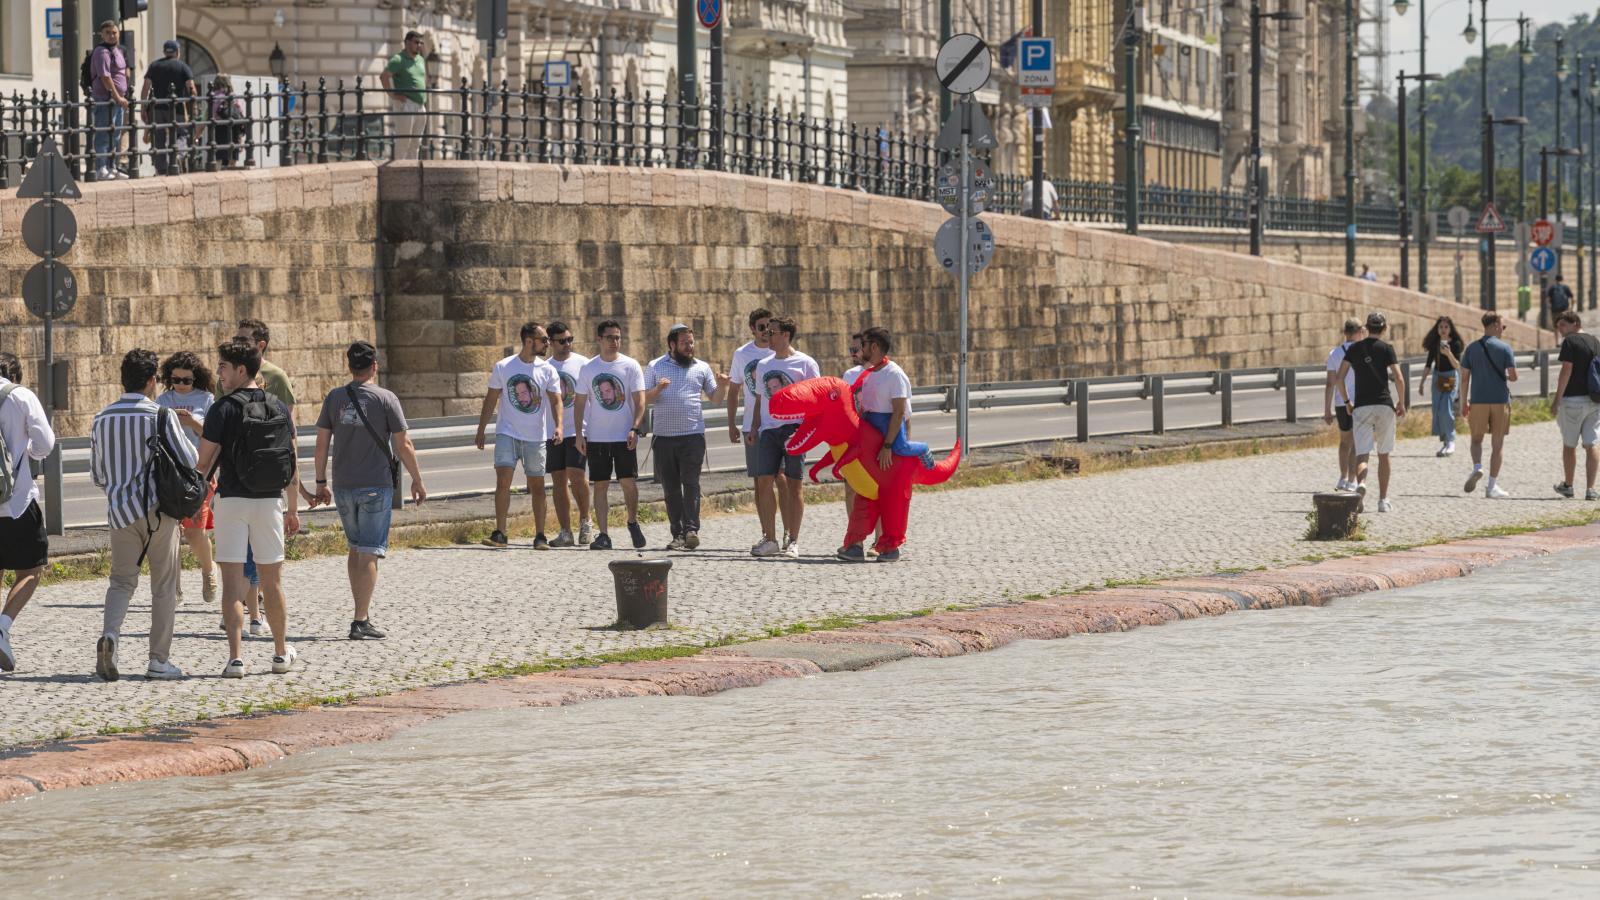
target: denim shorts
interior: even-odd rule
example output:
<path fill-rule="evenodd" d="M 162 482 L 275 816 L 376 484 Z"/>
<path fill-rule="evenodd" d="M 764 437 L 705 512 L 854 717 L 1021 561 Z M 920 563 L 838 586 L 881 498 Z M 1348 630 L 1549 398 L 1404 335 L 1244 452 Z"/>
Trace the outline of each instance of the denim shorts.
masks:
<path fill-rule="evenodd" d="M 506 435 L 497 434 L 495 439 L 494 458 L 494 468 L 515 468 L 520 459 L 525 476 L 530 478 L 541 477 L 546 474 L 546 441 L 525 441 Z"/>
<path fill-rule="evenodd" d="M 380 558 L 385 557 L 392 513 L 393 488 L 385 486 L 334 490 L 335 503 L 339 513 L 349 549 L 356 552 L 374 555 Z"/>
<path fill-rule="evenodd" d="M 805 458 L 803 454 L 788 454 L 785 443 L 798 431 L 799 423 L 794 423 L 760 431 L 757 442 L 756 477 L 775 476 L 781 473 L 791 480 L 801 480 Z"/>

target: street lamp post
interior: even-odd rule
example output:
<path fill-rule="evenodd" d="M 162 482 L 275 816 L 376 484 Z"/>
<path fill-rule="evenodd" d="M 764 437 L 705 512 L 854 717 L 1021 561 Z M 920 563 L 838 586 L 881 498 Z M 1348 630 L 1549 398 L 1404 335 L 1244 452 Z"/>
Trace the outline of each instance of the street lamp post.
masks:
<path fill-rule="evenodd" d="M 1581 300 L 1585 292 L 1585 277 L 1583 259 L 1585 210 L 1584 193 L 1584 168 L 1588 154 L 1584 153 L 1582 88 L 1580 84 L 1583 68 L 1583 54 L 1579 50 L 1575 55 L 1574 69 L 1578 76 L 1573 82 L 1570 90 L 1574 108 L 1574 138 L 1572 144 L 1581 154 L 1575 162 L 1575 205 L 1578 255 L 1576 261 L 1576 299 Z"/>
<path fill-rule="evenodd" d="M 1399 192 L 1400 285 L 1404 288 L 1410 288 L 1410 194 L 1408 178 L 1409 163 L 1407 137 L 1407 102 L 1406 73 L 1401 69 L 1397 77 L 1397 137 L 1398 163 L 1397 167 Z"/>
<path fill-rule="evenodd" d="M 1530 20 L 1525 16 L 1519 16 L 1518 91 L 1517 116 L 1526 118 L 1525 99 L 1526 67 L 1534 59 L 1529 29 Z M 1526 128 L 1519 129 L 1517 138 L 1518 174 L 1517 220 L 1523 227 L 1527 227 L 1528 221 L 1526 206 L 1527 194 L 1526 153 Z M 1518 265 L 1518 310 L 1520 315 L 1529 291 L 1529 268 L 1525 259 Z"/>
<path fill-rule="evenodd" d="M 1600 168 L 1592 154 L 1589 156 L 1590 200 L 1588 236 L 1589 288 L 1589 310 L 1597 309 L 1597 300 L 1600 296 L 1600 281 L 1597 277 L 1596 247 L 1599 229 L 1595 216 L 1594 205 L 1600 197 L 1600 186 L 1597 182 L 1597 172 Z M 1597 102 L 1600 98 L 1600 75 L 1595 64 L 1591 63 L 1587 102 L 1589 110 L 1589 146 L 1592 150 L 1596 145 L 1596 120 Z"/>
<path fill-rule="evenodd" d="M 1562 85 L 1568 74 L 1567 62 L 1563 52 L 1564 38 L 1559 36 L 1555 40 L 1556 55 L 1555 86 L 1555 122 L 1554 133 L 1558 146 L 1562 140 Z M 1557 156 L 1555 164 L 1555 181 L 1556 185 L 1554 214 L 1558 220 L 1561 214 L 1562 156 Z M 1545 215 L 1544 206 L 1545 201 L 1541 199 L 1541 217 Z M 1557 272 L 1560 270 L 1560 256 L 1558 252 Z"/>
<path fill-rule="evenodd" d="M 1130 234 L 1138 234 L 1141 183 L 1140 148 L 1140 128 L 1138 118 L 1136 90 L 1138 67 L 1138 51 L 1142 38 L 1142 3 L 1136 0 L 1129 7 L 1129 13 L 1123 37 L 1125 60 L 1124 128 L 1125 152 L 1125 231 Z"/>
<path fill-rule="evenodd" d="M 1416 180 L 1416 233 L 1418 262 L 1417 271 L 1418 290 L 1424 293 L 1428 291 L 1429 270 L 1428 258 L 1431 218 L 1428 200 L 1429 187 L 1428 168 L 1427 93 L 1426 88 L 1427 78 L 1419 82 L 1417 90 L 1418 110 L 1418 176 Z M 1426 0 L 1418 0 L 1419 67 L 1423 74 L 1427 72 L 1426 36 L 1427 16 Z M 1405 15 L 1411 5 L 1409 0 L 1393 0 L 1392 6 L 1397 15 Z"/>
<path fill-rule="evenodd" d="M 1553 147 L 1540 147 L 1540 218 L 1548 218 L 1550 211 L 1549 185 L 1550 181 L 1549 158 L 1553 156 L 1557 159 L 1558 172 L 1563 157 L 1580 155 L 1576 148 Z M 1550 275 L 1549 271 L 1540 274 L 1539 328 L 1544 329 L 1549 327 L 1547 297 Z M 1558 181 L 1557 188 L 1559 210 L 1559 194 L 1560 186 Z M 1558 266 L 1561 255 L 1557 247 Z M 1564 59 L 1558 62 L 1564 67 Z M 1564 72 L 1558 71 L 1558 75 L 1564 76 Z"/>
<path fill-rule="evenodd" d="M 1356 95 L 1355 74 L 1355 0 L 1345 0 L 1344 9 L 1345 89 L 1344 99 L 1345 229 L 1345 274 L 1351 277 L 1355 276 L 1356 254 L 1356 183 L 1354 139 Z"/>
<path fill-rule="evenodd" d="M 1480 148 L 1482 152 L 1481 194 L 1485 211 L 1495 201 L 1495 188 L 1492 127 L 1493 113 L 1489 106 L 1488 89 L 1488 54 L 1489 22 L 1487 14 L 1487 0 L 1480 0 L 1480 17 L 1483 27 L 1480 33 L 1473 25 L 1470 0 L 1468 4 L 1468 21 L 1462 37 L 1470 44 L 1481 37 L 1480 88 Z M 1496 259 L 1494 235 L 1479 235 L 1480 271 L 1480 306 L 1488 311 L 1496 307 L 1495 265 Z"/>
<path fill-rule="evenodd" d="M 1263 49 L 1262 20 L 1287 21 L 1302 19 L 1300 15 L 1282 11 L 1263 13 L 1260 8 L 1260 0 L 1251 0 L 1250 10 L 1251 72 L 1251 122 L 1248 183 L 1250 242 L 1250 253 L 1254 256 L 1261 256 L 1264 225 L 1262 211 L 1264 188 L 1261 167 L 1262 154 L 1261 139 L 1261 72 Z"/>

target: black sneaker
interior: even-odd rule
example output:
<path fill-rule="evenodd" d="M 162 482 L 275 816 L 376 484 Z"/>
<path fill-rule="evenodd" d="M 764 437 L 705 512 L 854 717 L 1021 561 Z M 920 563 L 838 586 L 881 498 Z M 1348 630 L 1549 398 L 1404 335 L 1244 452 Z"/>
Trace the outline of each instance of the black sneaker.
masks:
<path fill-rule="evenodd" d="M 611 540 L 606 532 L 600 532 L 589 545 L 589 550 L 609 550 L 613 549 Z"/>
<path fill-rule="evenodd" d="M 842 548 L 836 551 L 836 558 L 842 561 L 849 562 L 861 562 L 863 563 L 867 561 L 864 548 L 861 544 L 857 544 Z"/>
<path fill-rule="evenodd" d="M 533 546 L 534 550 L 550 550 L 551 548 L 546 536 L 541 533 L 536 535 Z"/>
<path fill-rule="evenodd" d="M 637 522 L 629 522 L 628 527 L 634 549 L 643 549 L 647 543 L 645 535 Z"/>
<path fill-rule="evenodd" d="M 668 551 L 684 551 L 686 546 L 682 537 L 675 536 L 664 549 Z"/>
<path fill-rule="evenodd" d="M 683 537 L 684 549 L 691 551 L 698 549 L 700 542 L 697 532 L 693 531 L 689 531 Z"/>
<path fill-rule="evenodd" d="M 1552 486 L 1555 492 L 1564 497 L 1570 499 L 1574 498 L 1575 492 L 1573 486 L 1567 482 L 1561 482 Z"/>
<path fill-rule="evenodd" d="M 494 530 L 491 535 L 481 542 L 485 546 L 502 549 L 509 547 L 509 542 L 505 533 L 499 530 Z"/>
<path fill-rule="evenodd" d="M 877 556 L 876 561 L 880 563 L 890 563 L 899 562 L 901 555 L 899 549 L 879 552 Z"/>
<path fill-rule="evenodd" d="M 386 638 L 386 633 L 380 630 L 370 623 L 370 620 L 358 620 L 352 622 L 349 632 L 349 640 L 362 640 L 366 639 L 381 640 Z"/>

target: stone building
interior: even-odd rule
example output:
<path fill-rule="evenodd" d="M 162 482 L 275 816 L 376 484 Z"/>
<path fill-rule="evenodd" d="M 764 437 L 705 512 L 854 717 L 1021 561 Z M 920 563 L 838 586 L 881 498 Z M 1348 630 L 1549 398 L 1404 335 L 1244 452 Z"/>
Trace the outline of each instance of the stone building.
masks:
<path fill-rule="evenodd" d="M 1055 36 L 1057 44 L 1057 83 L 1051 106 L 1052 129 L 1047 138 L 1046 171 L 1049 177 L 1102 183 L 1114 180 L 1116 144 L 1114 112 L 1119 98 L 1116 66 L 1120 57 L 1119 31 L 1115 0 L 1090 0 L 1074 3 L 1063 0 L 1045 0 L 1045 34 Z"/>

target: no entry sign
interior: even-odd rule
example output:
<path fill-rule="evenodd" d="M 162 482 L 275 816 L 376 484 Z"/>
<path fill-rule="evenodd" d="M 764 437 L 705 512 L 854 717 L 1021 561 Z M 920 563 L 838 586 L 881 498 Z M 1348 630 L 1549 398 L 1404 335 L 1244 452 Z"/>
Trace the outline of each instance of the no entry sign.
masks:
<path fill-rule="evenodd" d="M 1555 230 L 1554 225 L 1549 219 L 1539 219 L 1531 227 L 1531 238 L 1536 246 L 1543 247 L 1553 242 Z"/>

